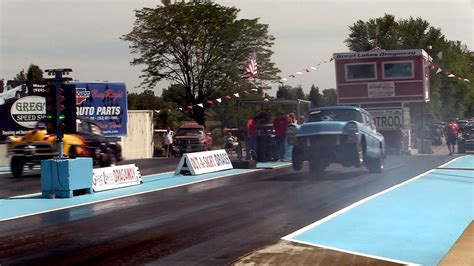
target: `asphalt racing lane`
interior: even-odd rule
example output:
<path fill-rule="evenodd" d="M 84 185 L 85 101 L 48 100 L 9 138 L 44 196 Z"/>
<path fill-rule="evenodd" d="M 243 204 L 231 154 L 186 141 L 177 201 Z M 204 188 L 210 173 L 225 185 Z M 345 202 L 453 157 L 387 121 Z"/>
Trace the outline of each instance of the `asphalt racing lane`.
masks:
<path fill-rule="evenodd" d="M 133 265 L 150 263 L 161 265 L 222 265 L 231 263 L 243 255 L 267 245 L 278 242 L 280 238 L 369 196 L 386 189 L 448 161 L 453 156 L 391 156 L 387 158 L 385 172 L 371 175 L 365 168 L 346 168 L 331 165 L 324 177 L 315 177 L 307 172 L 293 172 L 290 168 L 269 170 L 242 175 L 211 180 L 190 185 L 103 202 L 26 217 L 0 223 L 0 264 L 16 265 L 35 264 L 41 265 L 94 264 Z"/>
<path fill-rule="evenodd" d="M 0 222 L 38 214 L 70 208 L 111 200 L 143 194 L 176 187 L 183 186 L 206 181 L 221 178 L 232 175 L 238 175 L 246 173 L 250 173 L 264 169 L 271 169 L 290 165 L 287 163 L 258 163 L 256 169 L 234 169 L 194 176 L 188 175 L 176 175 L 172 172 L 157 174 L 143 177 L 143 184 L 105 191 L 68 198 L 54 199 L 46 199 L 41 197 L 41 193 L 22 196 L 5 199 L 0 199 Z"/>
<path fill-rule="evenodd" d="M 436 265 L 449 250 L 474 218 L 474 155 L 457 158 L 450 162 L 389 189 L 358 202 L 319 221 L 285 237 L 283 239 L 316 246 L 358 254 L 364 254 L 372 257 L 405 264 L 410 263 L 429 265 Z"/>

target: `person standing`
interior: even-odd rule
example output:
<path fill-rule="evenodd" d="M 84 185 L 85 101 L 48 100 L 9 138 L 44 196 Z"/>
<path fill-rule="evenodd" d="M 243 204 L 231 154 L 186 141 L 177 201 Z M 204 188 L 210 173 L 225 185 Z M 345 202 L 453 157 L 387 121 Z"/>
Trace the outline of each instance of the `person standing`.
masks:
<path fill-rule="evenodd" d="M 170 157 L 171 153 L 171 147 L 173 140 L 173 131 L 171 131 L 170 127 L 167 127 L 167 130 L 164 136 L 165 153 L 166 153 L 165 157 L 168 158 Z"/>
<path fill-rule="evenodd" d="M 273 126 L 275 131 L 275 159 L 279 161 L 283 160 L 284 158 L 286 147 L 286 138 L 288 123 L 288 118 L 281 112 L 276 113 L 276 117 L 273 122 Z"/>
<path fill-rule="evenodd" d="M 457 140 L 457 136 L 459 132 L 459 127 L 456 122 L 453 121 L 455 120 L 450 119 L 444 128 L 446 137 L 446 141 L 448 148 L 450 156 L 451 155 L 454 153 L 455 149 L 456 142 Z"/>
<path fill-rule="evenodd" d="M 257 124 L 254 118 L 250 117 L 249 117 L 247 121 L 247 126 L 246 124 L 247 129 L 246 148 L 246 160 L 256 159 L 257 141 Z"/>

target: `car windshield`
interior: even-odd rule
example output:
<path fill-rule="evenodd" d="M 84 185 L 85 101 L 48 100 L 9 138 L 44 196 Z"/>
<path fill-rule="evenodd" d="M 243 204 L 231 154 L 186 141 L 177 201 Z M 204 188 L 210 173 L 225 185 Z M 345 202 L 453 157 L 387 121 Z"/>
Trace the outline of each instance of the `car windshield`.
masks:
<path fill-rule="evenodd" d="M 326 110 L 318 110 L 311 112 L 310 113 L 307 122 L 330 121 L 355 121 L 362 122 L 362 118 L 361 114 L 357 110 L 349 109 L 330 109 Z"/>
<path fill-rule="evenodd" d="M 203 130 L 198 128 L 179 128 L 176 134 L 178 136 L 190 136 L 201 135 L 203 134 Z"/>

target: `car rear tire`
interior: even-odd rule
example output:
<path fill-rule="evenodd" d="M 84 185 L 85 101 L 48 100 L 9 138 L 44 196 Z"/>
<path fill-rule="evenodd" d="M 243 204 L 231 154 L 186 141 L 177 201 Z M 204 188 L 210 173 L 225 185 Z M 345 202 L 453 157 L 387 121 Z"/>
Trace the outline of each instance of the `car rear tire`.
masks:
<path fill-rule="evenodd" d="M 25 163 L 22 157 L 18 156 L 13 156 L 11 160 L 11 169 L 13 177 L 18 178 L 19 178 L 22 176 Z"/>
<path fill-rule="evenodd" d="M 369 158 L 368 160 L 367 167 L 371 173 L 381 173 L 383 169 L 384 161 L 383 156 L 382 156 L 378 158 Z"/>

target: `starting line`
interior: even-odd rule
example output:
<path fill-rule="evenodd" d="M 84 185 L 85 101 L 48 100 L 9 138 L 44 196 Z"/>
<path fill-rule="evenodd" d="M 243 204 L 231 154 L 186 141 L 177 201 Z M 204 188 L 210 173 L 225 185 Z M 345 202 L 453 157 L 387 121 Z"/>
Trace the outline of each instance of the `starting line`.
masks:
<path fill-rule="evenodd" d="M 469 170 L 474 164 L 474 156 L 464 156 L 455 159 L 435 169 L 431 170 L 393 187 L 355 203 L 325 218 L 282 238 L 287 240 L 334 250 L 406 264 L 436 265 L 449 250 L 474 218 L 474 171 Z"/>
<path fill-rule="evenodd" d="M 178 187 L 239 174 L 255 172 L 271 168 L 278 168 L 290 165 L 290 163 L 274 162 L 269 162 L 265 163 L 258 163 L 256 169 L 234 169 L 194 176 L 186 175 L 175 175 L 173 171 L 159 174 L 144 176 L 142 184 L 118 189 L 103 191 L 91 194 L 87 194 L 70 198 L 60 198 L 52 199 L 42 198 L 40 193 L 18 196 L 5 199 L 0 199 L 0 222 L 54 211 L 76 207 L 121 198 L 167 189 Z"/>

